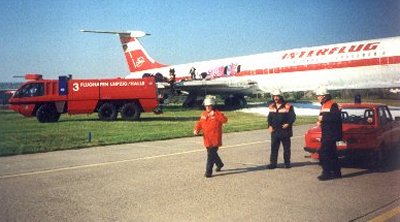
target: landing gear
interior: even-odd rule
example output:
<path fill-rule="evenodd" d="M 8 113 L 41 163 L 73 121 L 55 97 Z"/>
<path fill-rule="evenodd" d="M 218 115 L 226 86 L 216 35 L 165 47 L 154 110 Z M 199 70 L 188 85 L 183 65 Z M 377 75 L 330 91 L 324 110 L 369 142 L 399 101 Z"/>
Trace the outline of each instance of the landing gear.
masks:
<path fill-rule="evenodd" d="M 240 108 L 244 108 L 247 104 L 246 100 L 243 95 L 231 95 L 227 97 L 226 97 L 224 101 L 225 106 L 231 108 L 236 109 Z"/>
<path fill-rule="evenodd" d="M 183 107 L 188 108 L 193 108 L 196 104 L 198 94 L 194 92 L 190 92 L 188 96 L 186 97 L 184 102 L 183 103 Z"/>
<path fill-rule="evenodd" d="M 247 102 L 243 95 L 232 95 L 225 97 L 224 102 L 224 104 L 227 109 L 238 109 L 246 107 L 247 103 Z M 183 103 L 183 107 L 188 108 L 192 108 L 200 105 L 201 107 L 201 104 L 199 104 L 197 98 L 199 93 L 191 92 L 186 98 L 184 102 Z"/>

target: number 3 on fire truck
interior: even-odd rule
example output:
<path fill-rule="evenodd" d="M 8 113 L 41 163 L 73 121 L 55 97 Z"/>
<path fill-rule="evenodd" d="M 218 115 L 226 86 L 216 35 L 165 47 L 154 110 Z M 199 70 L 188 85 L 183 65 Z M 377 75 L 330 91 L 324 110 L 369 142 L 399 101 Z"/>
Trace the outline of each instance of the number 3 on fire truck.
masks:
<path fill-rule="evenodd" d="M 79 84 L 77 83 L 73 83 L 73 91 L 79 91 Z"/>

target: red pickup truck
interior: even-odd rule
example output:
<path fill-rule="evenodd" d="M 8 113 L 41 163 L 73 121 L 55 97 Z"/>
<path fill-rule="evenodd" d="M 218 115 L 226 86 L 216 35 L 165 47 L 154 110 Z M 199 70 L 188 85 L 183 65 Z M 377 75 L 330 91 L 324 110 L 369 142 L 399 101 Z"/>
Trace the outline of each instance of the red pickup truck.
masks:
<path fill-rule="evenodd" d="M 337 142 L 337 147 L 339 156 L 353 157 L 360 154 L 366 154 L 371 159 L 370 164 L 373 166 L 381 166 L 386 163 L 392 151 L 398 151 L 400 147 L 400 117 L 393 117 L 388 107 L 384 104 L 366 103 L 347 103 L 343 104 L 339 104 L 341 110 L 343 135 L 342 140 Z M 305 133 L 305 145 L 304 150 L 313 154 L 311 157 L 318 158 L 317 152 L 320 147 L 321 131 L 320 126 L 314 126 Z"/>

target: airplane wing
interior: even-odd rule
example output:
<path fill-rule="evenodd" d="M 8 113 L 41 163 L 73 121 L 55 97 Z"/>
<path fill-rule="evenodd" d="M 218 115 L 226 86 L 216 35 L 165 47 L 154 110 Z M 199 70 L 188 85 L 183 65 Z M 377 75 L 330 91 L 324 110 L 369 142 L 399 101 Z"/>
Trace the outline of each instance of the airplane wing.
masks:
<path fill-rule="evenodd" d="M 259 86 L 258 88 L 257 82 L 249 80 L 241 80 L 233 78 L 217 78 L 219 79 L 205 80 L 196 80 L 182 81 L 178 82 L 174 85 L 174 89 L 190 93 L 192 92 L 200 94 L 251 94 L 260 91 Z"/>

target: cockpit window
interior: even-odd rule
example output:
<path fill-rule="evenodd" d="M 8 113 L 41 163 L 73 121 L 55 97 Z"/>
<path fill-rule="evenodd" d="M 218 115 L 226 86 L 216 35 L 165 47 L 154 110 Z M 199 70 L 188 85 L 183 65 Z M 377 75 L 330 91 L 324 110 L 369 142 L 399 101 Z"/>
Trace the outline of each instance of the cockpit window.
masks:
<path fill-rule="evenodd" d="M 44 92 L 44 84 L 42 83 L 30 83 L 32 84 L 27 84 L 25 85 L 17 91 L 16 90 L 15 97 L 16 98 L 30 97 L 43 96 Z"/>

